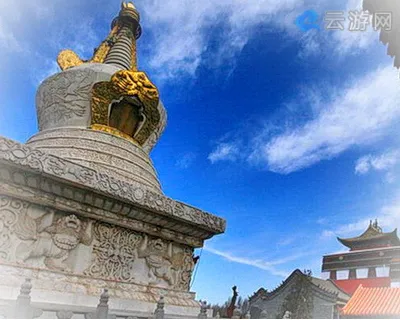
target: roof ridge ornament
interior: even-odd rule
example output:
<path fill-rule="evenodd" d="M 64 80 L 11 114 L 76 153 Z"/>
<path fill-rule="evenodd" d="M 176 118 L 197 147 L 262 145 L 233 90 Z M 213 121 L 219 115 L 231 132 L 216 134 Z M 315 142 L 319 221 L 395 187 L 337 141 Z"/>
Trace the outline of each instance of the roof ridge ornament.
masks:
<path fill-rule="evenodd" d="M 375 219 L 373 226 L 375 230 L 376 229 L 379 233 L 382 233 L 383 232 L 382 229 L 378 224 L 378 219 Z"/>
<path fill-rule="evenodd" d="M 360 235 L 355 237 L 347 238 L 342 238 L 338 237 L 337 240 L 350 249 L 350 251 L 366 249 L 385 247 L 392 246 L 396 246 L 400 245 L 400 240 L 397 235 L 397 229 L 390 232 L 383 232 L 383 230 L 378 223 L 378 219 L 370 220 L 370 223 L 367 229 Z"/>

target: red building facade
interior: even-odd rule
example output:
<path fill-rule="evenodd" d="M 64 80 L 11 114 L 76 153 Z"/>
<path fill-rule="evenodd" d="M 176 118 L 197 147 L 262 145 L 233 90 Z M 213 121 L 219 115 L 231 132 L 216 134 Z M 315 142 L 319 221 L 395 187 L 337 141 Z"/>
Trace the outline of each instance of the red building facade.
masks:
<path fill-rule="evenodd" d="M 338 237 L 338 241 L 349 248 L 349 252 L 327 255 L 323 257 L 322 271 L 330 274 L 329 278 L 347 293 L 353 294 L 360 285 L 364 287 L 390 287 L 391 282 L 395 282 L 400 281 L 400 240 L 397 235 L 397 228 L 391 232 L 383 232 L 379 226 L 377 221 L 373 222 L 371 221 L 369 226 L 366 231 L 357 237 L 344 239 Z M 377 277 L 376 269 L 380 267 L 389 267 L 390 271 L 389 276 L 381 277 Z M 366 278 L 357 278 L 357 269 L 367 269 L 368 273 Z M 348 271 L 348 279 L 337 279 L 337 271 Z"/>

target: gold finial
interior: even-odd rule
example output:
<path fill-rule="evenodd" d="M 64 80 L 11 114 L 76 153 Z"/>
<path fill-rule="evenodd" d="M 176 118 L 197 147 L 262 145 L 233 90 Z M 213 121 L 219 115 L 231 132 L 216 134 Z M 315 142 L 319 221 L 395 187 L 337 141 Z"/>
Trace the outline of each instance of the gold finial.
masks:
<path fill-rule="evenodd" d="M 112 29 L 107 38 L 95 50 L 94 54 L 90 60 L 84 60 L 71 50 L 64 50 L 59 53 L 57 60 L 58 64 L 62 70 L 77 66 L 84 63 L 104 63 L 107 56 L 118 38 L 118 32 L 120 31 L 121 27 L 117 20 L 121 18 L 121 25 L 125 21 L 132 21 L 132 19 L 137 22 L 135 30 L 132 30 L 137 40 L 140 36 L 141 32 L 141 28 L 139 24 L 140 16 L 134 5 L 131 1 L 121 1 L 121 10 L 118 17 L 112 22 Z M 130 69 L 135 70 L 137 69 L 136 54 L 136 45 L 133 41 L 132 47 L 131 58 Z M 126 65 L 126 69 L 130 68 Z"/>
<path fill-rule="evenodd" d="M 121 9 L 132 9 L 136 10 L 135 6 L 134 6 L 133 2 L 129 1 L 127 2 L 122 2 L 121 5 Z"/>

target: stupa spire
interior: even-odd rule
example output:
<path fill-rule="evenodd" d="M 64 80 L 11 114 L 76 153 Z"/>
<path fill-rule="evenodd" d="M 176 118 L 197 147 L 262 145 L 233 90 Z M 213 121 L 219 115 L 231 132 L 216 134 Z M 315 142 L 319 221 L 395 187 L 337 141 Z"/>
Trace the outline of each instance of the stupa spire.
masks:
<path fill-rule="evenodd" d="M 140 14 L 132 2 L 122 2 L 119 14 L 111 23 L 111 31 L 104 41 L 95 49 L 92 58 L 85 60 L 81 59 L 76 53 L 69 49 L 61 51 L 57 59 L 58 64 L 62 70 L 65 70 L 79 65 L 85 63 L 102 63 L 114 65 L 123 69 L 135 71 L 137 70 L 137 63 L 136 40 L 141 37 Z"/>
<path fill-rule="evenodd" d="M 114 71 L 106 81 L 96 81 L 92 83 L 90 96 L 84 98 L 90 101 L 90 109 L 88 123 L 88 127 L 93 130 L 106 132 L 138 144 L 147 152 L 151 150 L 160 136 L 166 124 L 166 115 L 165 110 L 160 101 L 157 87 L 152 83 L 144 72 L 138 71 L 137 64 L 136 41 L 141 35 L 140 14 L 132 2 L 122 2 L 118 16 L 111 22 L 111 31 L 104 41 L 95 49 L 92 58 L 84 60 L 71 50 L 62 50 L 58 56 L 57 61 L 62 71 L 72 71 L 75 66 L 87 70 L 97 68 L 104 70 L 111 67 Z M 39 116 L 39 127 L 43 129 L 42 122 Z M 82 96 L 77 95 L 77 99 L 81 100 Z M 70 95 L 70 100 L 74 98 Z"/>
<path fill-rule="evenodd" d="M 115 42 L 109 51 L 104 61 L 105 64 L 110 64 L 126 69 L 137 70 L 136 40 L 140 37 L 141 33 L 140 18 L 140 14 L 136 9 L 132 2 L 122 2 L 120 11 L 118 17 L 114 19 L 111 26 L 111 30 L 117 29 Z"/>

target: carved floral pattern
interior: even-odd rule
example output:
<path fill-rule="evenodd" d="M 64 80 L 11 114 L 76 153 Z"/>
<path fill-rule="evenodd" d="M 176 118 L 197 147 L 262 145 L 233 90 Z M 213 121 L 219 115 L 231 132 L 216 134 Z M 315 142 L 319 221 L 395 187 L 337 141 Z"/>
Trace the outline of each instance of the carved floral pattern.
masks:
<path fill-rule="evenodd" d="M 184 249 L 182 258 L 182 262 L 179 276 L 177 282 L 176 287 L 182 290 L 189 290 L 190 286 L 191 278 L 194 267 L 193 253 L 193 249 L 188 247 Z"/>
<path fill-rule="evenodd" d="M 5 160 L 44 174 L 54 175 L 58 178 L 65 179 L 74 183 L 78 182 L 96 191 L 102 192 L 114 197 L 126 200 L 139 205 L 145 208 L 154 210 L 161 214 L 187 221 L 191 223 L 195 223 L 202 227 L 214 233 L 220 233 L 225 231 L 225 220 L 168 198 L 156 192 L 142 188 L 130 183 L 122 181 L 106 174 L 54 156 L 4 138 L 0 138 L 0 162 Z"/>
<path fill-rule="evenodd" d="M 166 281 L 170 287 L 180 290 L 188 290 L 194 264 L 192 256 L 193 250 L 187 246 L 181 248 L 173 246 L 172 242 L 167 242 L 158 238 L 149 238 L 146 234 L 136 233 L 132 231 L 122 228 L 103 223 L 97 223 L 94 228 L 95 241 L 93 245 L 93 254 L 91 264 L 84 272 L 85 275 L 113 280 L 128 282 L 135 282 L 138 272 L 133 265 L 135 261 L 139 263 L 144 262 L 147 266 L 148 270 L 146 274 L 149 284 L 156 285 L 162 281 Z M 143 280 L 143 274 L 139 277 Z"/>
<path fill-rule="evenodd" d="M 93 236 L 95 241 L 91 242 L 90 232 L 85 221 L 63 214 L 68 219 L 61 222 L 59 218 L 50 219 L 43 229 L 38 230 L 39 221 L 23 222 L 27 229 L 36 228 L 36 232 L 25 232 L 20 226 L 16 229 L 17 219 L 23 216 L 25 202 L 20 200 L 19 209 L 13 210 L 14 215 L 7 213 L 11 218 L 7 220 L 0 216 L 1 221 L 0 236 L 4 238 L 3 244 L 9 241 L 11 232 L 5 233 L 4 230 L 13 229 L 14 236 L 32 246 L 33 255 L 21 258 L 28 264 L 30 260 L 43 259 L 45 268 L 72 273 L 77 272 L 101 279 L 131 283 L 146 281 L 154 285 L 179 290 L 188 290 L 193 268 L 192 249 L 184 245 L 179 245 L 175 242 L 194 243 L 186 240 L 186 235 L 177 234 L 172 240 L 163 228 L 159 228 L 160 236 L 168 236 L 171 242 L 159 238 L 149 237 L 149 247 L 145 245 L 139 258 L 139 248 L 143 243 L 143 233 L 99 222 L 93 226 Z M 166 197 L 161 194 L 147 189 L 134 183 L 127 183 L 109 175 L 45 153 L 33 148 L 0 137 L 0 163 L 7 164 L 0 169 L 0 178 L 11 182 L 14 187 L 12 194 L 19 194 L 16 190 L 33 193 L 29 198 L 35 203 L 41 199 L 54 203 L 52 196 L 60 195 L 66 209 L 78 208 L 75 203 L 82 204 L 86 201 L 96 208 L 103 208 L 103 204 L 94 199 L 107 199 L 103 196 L 96 196 L 95 193 L 108 195 L 116 205 L 118 201 L 127 205 L 131 203 L 152 215 L 183 222 L 187 221 L 192 225 L 197 225 L 198 230 L 204 230 L 204 236 L 223 231 L 225 227 L 224 220 Z M 74 267 L 81 249 L 91 251 L 91 260 L 84 270 Z M 115 215 L 121 222 L 128 218 L 119 211 Z M 7 250 L 0 244 L 0 252 L 3 251 L 1 258 L 7 258 Z M 41 249 L 53 243 L 54 251 L 35 250 Z M 79 184 L 81 188 L 68 187 L 70 183 Z M 75 227 L 58 229 L 57 224 Z M 3 206 L 4 199 L 0 204 L 0 214 L 4 214 Z M 71 230 L 80 226 L 82 232 L 76 233 Z M 155 228 L 148 230 L 141 225 L 140 230 L 154 232 Z M 87 250 L 77 244 L 90 245 Z M 86 195 L 82 188 L 91 190 Z M 13 190 L 2 186 L 2 190 Z M 23 239 L 30 235 L 34 235 L 29 239 Z M 203 237 L 197 236 L 200 241 Z M 57 212 L 56 217 L 60 216 Z"/>
<path fill-rule="evenodd" d="M 138 232 L 100 222 L 93 224 L 94 220 L 82 220 L 74 215 L 70 215 L 9 197 L 0 197 L 0 222 L 10 227 L 0 229 L 0 237 L 3 241 L 0 245 L 1 260 L 18 263 L 27 266 L 31 266 L 69 273 L 82 273 L 87 276 L 105 280 L 120 281 L 128 283 L 145 283 L 156 286 L 160 285 L 179 290 L 188 291 L 194 264 L 192 256 L 193 252 L 192 248 Z M 80 251 L 79 243 L 89 247 L 91 252 L 90 263 L 84 271 L 76 271 L 76 264 L 82 254 L 89 251 Z M 16 245 L 13 250 L 10 245 L 11 240 Z M 71 256 L 74 251 L 74 260 L 68 260 Z M 5 217 L 4 213 L 13 213 Z"/>
<path fill-rule="evenodd" d="M 11 246 L 11 241 L 12 227 L 16 224 L 18 216 L 25 213 L 28 205 L 21 201 L 14 199 L 6 197 L 0 197 L 0 260 L 9 260 L 9 250 Z"/>
<path fill-rule="evenodd" d="M 39 88 L 37 96 L 38 112 L 38 120 L 41 130 L 61 121 L 66 121 L 72 118 L 80 118 L 84 116 L 87 111 L 87 106 L 88 96 L 92 87 L 92 79 L 93 71 L 89 70 L 78 70 L 74 72 L 67 72 L 54 78 L 52 77 L 46 80 L 46 85 Z"/>
<path fill-rule="evenodd" d="M 93 257 L 91 265 L 85 272 L 84 274 L 100 278 L 105 278 L 123 281 L 129 281 L 134 280 L 134 271 L 132 267 L 133 262 L 136 260 L 136 248 L 141 237 L 137 234 L 128 230 L 101 223 L 96 223 L 94 230 L 96 241 L 93 247 Z"/>

